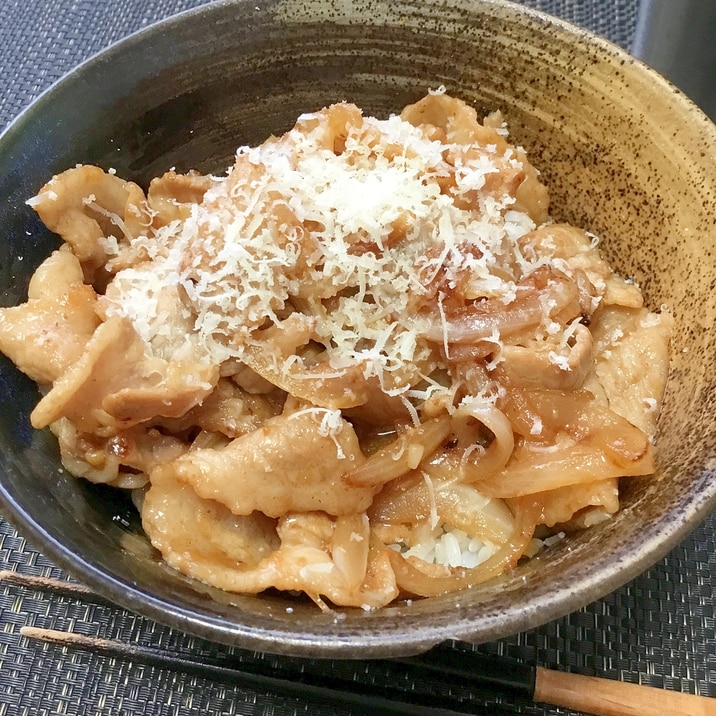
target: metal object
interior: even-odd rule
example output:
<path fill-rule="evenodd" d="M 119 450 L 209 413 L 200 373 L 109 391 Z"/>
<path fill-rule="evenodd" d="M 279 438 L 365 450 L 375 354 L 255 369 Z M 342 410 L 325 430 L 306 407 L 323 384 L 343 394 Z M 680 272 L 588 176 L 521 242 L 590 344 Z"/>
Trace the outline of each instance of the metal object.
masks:
<path fill-rule="evenodd" d="M 637 26 L 633 42 L 632 53 L 672 82 L 705 111 L 712 119 L 716 120 L 716 0 L 642 0 L 637 21 Z"/>

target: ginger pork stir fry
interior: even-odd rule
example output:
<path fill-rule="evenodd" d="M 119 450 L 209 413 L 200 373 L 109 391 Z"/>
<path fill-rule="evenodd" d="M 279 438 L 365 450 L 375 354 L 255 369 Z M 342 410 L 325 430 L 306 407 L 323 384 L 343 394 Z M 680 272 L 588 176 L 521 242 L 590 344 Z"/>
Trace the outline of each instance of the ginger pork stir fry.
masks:
<path fill-rule="evenodd" d="M 619 508 L 618 479 L 654 472 L 654 429 L 668 369 L 669 315 L 649 312 L 636 285 L 619 277 L 600 256 L 595 238 L 581 229 L 549 221 L 548 192 L 521 148 L 511 145 L 499 113 L 479 121 L 473 108 L 438 91 L 384 121 L 367 116 L 347 102 L 299 117 L 294 129 L 257 147 L 242 147 L 225 177 L 169 173 L 152 181 L 147 192 L 95 166 L 77 166 L 51 179 L 29 203 L 64 243 L 36 270 L 24 305 L 0 309 L 0 349 L 41 386 L 31 423 L 57 435 L 64 465 L 74 476 L 132 491 L 145 531 L 168 565 L 223 590 L 257 594 L 270 588 L 303 592 L 325 609 L 331 605 L 378 608 L 400 597 L 430 596 L 463 588 L 497 576 L 540 548 L 541 540 L 608 520 Z"/>

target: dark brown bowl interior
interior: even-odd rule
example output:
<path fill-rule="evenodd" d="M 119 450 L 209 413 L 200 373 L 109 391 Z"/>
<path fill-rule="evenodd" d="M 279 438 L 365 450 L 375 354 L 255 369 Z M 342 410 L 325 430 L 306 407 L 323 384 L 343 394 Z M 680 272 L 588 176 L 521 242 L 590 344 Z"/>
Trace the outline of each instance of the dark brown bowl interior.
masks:
<path fill-rule="evenodd" d="M 475 0 L 412 1 L 270 0 L 256 7 L 254 2 L 220 2 L 184 14 L 138 34 L 83 65 L 40 98 L 0 139 L 0 292 L 3 306 L 22 301 L 31 272 L 56 243 L 24 204 L 51 175 L 77 163 L 97 163 L 141 184 L 170 167 L 219 172 L 230 164 L 236 147 L 288 129 L 299 114 L 344 99 L 383 117 L 441 85 L 483 110 L 502 109 L 516 141 L 526 147 L 553 192 L 553 215 L 602 235 L 604 250 L 621 272 L 639 280 L 651 306 L 669 305 L 677 321 L 673 366 L 660 425 L 660 468 L 656 477 L 624 481 L 624 508 L 616 518 L 558 546 L 497 581 L 466 592 L 393 606 L 373 613 L 347 609 L 323 614 L 311 605 L 279 596 L 245 597 L 220 593 L 184 578 L 163 565 L 145 538 L 129 502 L 116 492 L 74 480 L 61 469 L 51 435 L 31 431 L 27 416 L 37 400 L 36 387 L 3 359 L 0 363 L 0 495 L 6 515 L 45 553 L 78 578 L 121 605 L 188 632 L 227 643 L 286 654 L 343 657 L 386 656 L 418 652 L 446 638 L 486 641 L 541 624 L 601 597 L 654 563 L 716 505 L 715 381 L 716 195 L 716 129 L 695 107 L 659 77 L 616 48 L 557 21 L 506 3 Z"/>

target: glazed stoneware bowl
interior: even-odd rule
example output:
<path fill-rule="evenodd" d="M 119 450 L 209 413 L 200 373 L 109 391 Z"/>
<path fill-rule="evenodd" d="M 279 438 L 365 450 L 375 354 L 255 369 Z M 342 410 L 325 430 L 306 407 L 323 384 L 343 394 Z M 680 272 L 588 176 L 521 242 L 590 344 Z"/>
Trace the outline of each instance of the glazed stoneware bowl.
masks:
<path fill-rule="evenodd" d="M 482 111 L 502 109 L 515 142 L 524 145 L 552 192 L 552 215 L 601 235 L 604 253 L 622 274 L 637 279 L 651 307 L 669 306 L 676 320 L 672 367 L 659 426 L 659 466 L 656 476 L 623 481 L 623 508 L 614 519 L 562 542 L 498 580 L 461 593 L 403 603 L 372 612 L 351 609 L 322 612 L 313 605 L 275 595 L 252 597 L 225 594 L 196 583 L 164 566 L 144 536 L 133 506 L 118 493 L 73 478 L 62 470 L 52 436 L 30 429 L 28 415 L 38 398 L 36 387 L 4 359 L 0 364 L 0 494 L 5 514 L 32 543 L 74 576 L 121 606 L 198 636 L 260 650 L 295 655 L 362 657 L 413 654 L 447 638 L 490 641 L 555 619 L 609 593 L 656 562 L 716 507 L 716 332 L 713 328 L 716 311 L 716 129 L 696 107 L 664 80 L 614 46 L 556 20 L 512 4 L 488 0 L 353 0 L 268 0 L 213 3 L 144 30 L 87 62 L 51 89 L 11 125 L 0 141 L 0 293 L 3 306 L 23 301 L 30 273 L 59 241 L 43 228 L 25 203 L 51 175 L 79 163 L 96 163 L 143 185 L 169 168 L 221 172 L 231 163 L 235 148 L 287 130 L 300 114 L 339 100 L 351 100 L 370 114 L 386 116 L 441 85 Z"/>

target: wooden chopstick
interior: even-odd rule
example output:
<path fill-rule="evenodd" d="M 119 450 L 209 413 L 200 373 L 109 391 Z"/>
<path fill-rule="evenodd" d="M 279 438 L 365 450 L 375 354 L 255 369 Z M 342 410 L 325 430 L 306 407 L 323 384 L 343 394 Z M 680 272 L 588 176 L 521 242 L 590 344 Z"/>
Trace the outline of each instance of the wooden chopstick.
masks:
<path fill-rule="evenodd" d="M 579 711 L 597 716 L 716 716 L 716 699 L 707 697 L 642 685 L 548 669 L 536 665 L 531 696 L 535 701 Z M 481 670 L 495 668 L 496 663 L 494 657 L 485 657 L 471 649 L 469 645 L 457 642 L 450 646 L 442 644 L 414 659 L 427 668 L 462 682 L 474 680 Z M 500 658 L 497 663 L 508 685 L 516 688 L 527 681 L 524 673 L 525 665 L 515 660 Z"/>
<path fill-rule="evenodd" d="M 10 570 L 0 570 L 0 581 L 12 585 L 40 591 L 56 592 L 66 596 L 95 601 L 111 604 L 112 603 L 85 586 L 76 582 L 66 581 L 35 575 L 30 575 Z"/>
<path fill-rule="evenodd" d="M 327 704 L 336 707 L 356 707 L 379 714 L 402 716 L 460 716 L 483 713 L 468 702 L 462 703 L 451 697 L 392 688 L 388 689 L 316 672 L 293 670 L 272 666 L 269 673 L 266 665 L 246 662 L 229 666 L 205 660 L 199 661 L 171 653 L 163 649 L 66 631 L 25 626 L 20 629 L 21 636 L 68 648 L 78 648 L 104 655 L 221 682 L 229 685 L 255 689 L 265 693 L 280 694 L 316 704 Z"/>
<path fill-rule="evenodd" d="M 716 699 L 658 688 L 530 666 L 513 659 L 481 655 L 462 642 L 450 644 L 442 644 L 416 657 L 390 659 L 385 662 L 407 669 L 412 680 L 439 677 L 442 681 L 447 676 L 467 688 L 485 687 L 515 693 L 532 700 L 600 716 L 716 716 Z M 85 648 L 100 653 L 140 660 L 176 670 L 235 683 L 248 680 L 253 685 L 300 692 L 299 696 L 370 707 L 373 702 L 379 713 L 424 714 L 472 713 L 469 701 L 447 695 L 436 696 L 397 689 L 384 696 L 376 696 L 376 686 L 305 671 L 271 668 L 273 677 L 265 676 L 266 666 L 243 662 L 233 665 L 199 662 L 158 649 L 73 633 L 28 627 L 20 629 L 24 636 L 69 647 Z M 19 586 L 58 593 L 75 598 L 105 600 L 81 584 L 0 570 L 0 580 Z M 444 710 L 445 705 L 457 710 Z"/>
<path fill-rule="evenodd" d="M 692 716 L 716 716 L 716 699 L 691 694 L 630 683 L 550 670 L 537 666 L 535 693 L 535 700 L 599 716 Z"/>

